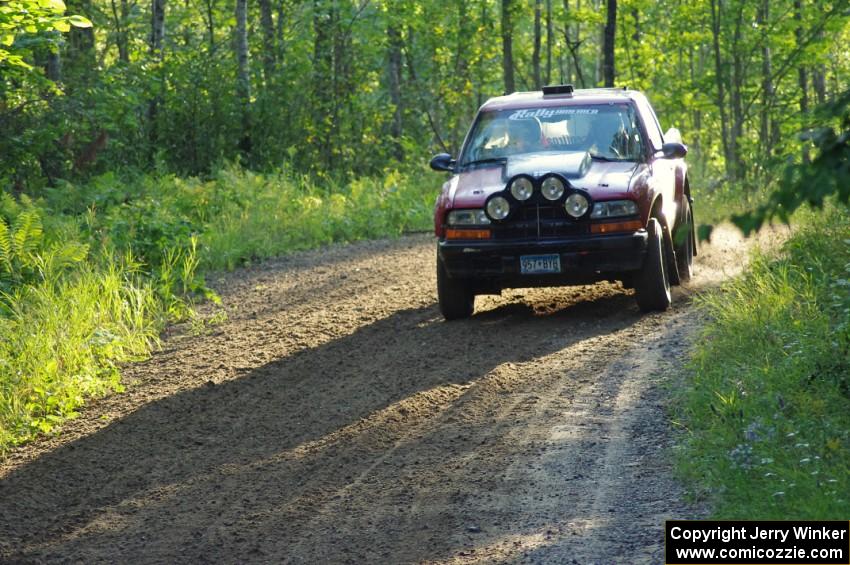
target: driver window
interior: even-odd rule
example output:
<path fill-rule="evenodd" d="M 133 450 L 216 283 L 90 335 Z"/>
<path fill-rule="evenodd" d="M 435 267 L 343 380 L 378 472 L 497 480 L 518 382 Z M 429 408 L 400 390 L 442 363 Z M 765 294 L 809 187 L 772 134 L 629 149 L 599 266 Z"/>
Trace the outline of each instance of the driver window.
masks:
<path fill-rule="evenodd" d="M 488 150 L 502 148 L 506 147 L 509 139 L 506 124 L 504 120 L 499 120 L 491 123 L 487 130 L 483 133 L 484 139 L 483 149 Z"/>

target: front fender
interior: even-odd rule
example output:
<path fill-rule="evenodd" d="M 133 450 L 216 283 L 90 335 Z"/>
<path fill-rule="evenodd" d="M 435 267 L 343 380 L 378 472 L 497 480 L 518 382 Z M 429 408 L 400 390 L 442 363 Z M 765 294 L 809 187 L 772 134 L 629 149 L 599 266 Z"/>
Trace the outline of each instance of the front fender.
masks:
<path fill-rule="evenodd" d="M 450 199 L 451 181 L 446 181 L 443 185 L 440 193 L 436 199 L 434 209 L 434 232 L 437 237 L 442 238 L 445 234 L 445 220 L 446 214 L 450 208 L 451 198 Z"/>

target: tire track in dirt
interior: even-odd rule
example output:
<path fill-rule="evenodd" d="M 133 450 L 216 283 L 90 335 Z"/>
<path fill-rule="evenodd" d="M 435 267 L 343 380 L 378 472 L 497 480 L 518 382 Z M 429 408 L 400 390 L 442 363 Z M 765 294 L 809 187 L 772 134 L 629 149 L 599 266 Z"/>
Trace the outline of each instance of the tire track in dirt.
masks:
<path fill-rule="evenodd" d="M 0 561 L 159 562 L 363 562 L 436 563 L 561 562 L 594 563 L 660 561 L 663 518 L 693 516 L 670 472 L 664 384 L 680 364 L 699 324 L 687 297 L 702 285 L 714 284 L 741 268 L 748 247 L 731 230 L 720 230 L 699 260 L 697 283 L 677 292 L 675 308 L 663 314 L 640 315 L 631 296 L 615 285 L 505 292 L 502 297 L 480 297 L 472 320 L 443 323 L 436 308 L 433 240 L 425 235 L 343 246 L 293 256 L 220 277 L 213 285 L 220 289 L 229 320 L 198 337 L 178 326 L 151 360 L 125 368 L 128 392 L 94 402 L 59 435 L 18 449 L 0 465 Z"/>

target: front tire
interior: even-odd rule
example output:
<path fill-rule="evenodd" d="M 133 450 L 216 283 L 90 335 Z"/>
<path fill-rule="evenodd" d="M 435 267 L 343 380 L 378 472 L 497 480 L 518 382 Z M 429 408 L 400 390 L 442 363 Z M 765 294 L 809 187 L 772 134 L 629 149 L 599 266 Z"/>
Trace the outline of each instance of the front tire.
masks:
<path fill-rule="evenodd" d="M 682 216 L 684 220 L 674 239 L 676 243 L 675 250 L 678 274 L 681 281 L 686 282 L 690 281 L 693 275 L 693 259 L 696 247 L 695 228 L 692 211 L 688 196 L 684 194 L 683 199 L 683 212 Z"/>
<path fill-rule="evenodd" d="M 665 244 L 662 226 L 656 218 L 650 218 L 647 227 L 649 236 L 646 256 L 643 267 L 636 275 L 635 280 L 636 299 L 639 307 L 643 312 L 656 311 L 663 311 L 668 309 L 672 301 L 670 286 L 668 254 Z"/>
<path fill-rule="evenodd" d="M 668 277 L 669 282 L 671 286 L 679 286 L 682 281 L 679 275 L 679 271 L 676 267 L 677 263 L 677 258 L 675 254 L 673 238 L 669 229 L 667 226 L 662 226 L 663 232 L 663 246 L 666 254 L 665 271 Z"/>
<path fill-rule="evenodd" d="M 439 307 L 442 314 L 447 321 L 470 318 L 474 310 L 474 293 L 468 284 L 464 280 L 450 278 L 440 257 L 437 256 L 437 286 Z"/>

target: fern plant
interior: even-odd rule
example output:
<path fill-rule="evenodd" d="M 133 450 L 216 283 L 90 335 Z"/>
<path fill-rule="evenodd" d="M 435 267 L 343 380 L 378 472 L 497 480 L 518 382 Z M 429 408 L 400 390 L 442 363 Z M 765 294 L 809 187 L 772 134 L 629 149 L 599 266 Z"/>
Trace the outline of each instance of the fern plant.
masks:
<path fill-rule="evenodd" d="M 88 245 L 75 241 L 47 241 L 42 221 L 42 211 L 36 207 L 25 197 L 18 203 L 6 193 L 0 202 L 0 290 L 7 293 L 22 285 L 39 281 L 54 281 L 60 273 L 85 260 L 88 254 Z"/>

